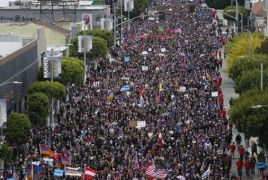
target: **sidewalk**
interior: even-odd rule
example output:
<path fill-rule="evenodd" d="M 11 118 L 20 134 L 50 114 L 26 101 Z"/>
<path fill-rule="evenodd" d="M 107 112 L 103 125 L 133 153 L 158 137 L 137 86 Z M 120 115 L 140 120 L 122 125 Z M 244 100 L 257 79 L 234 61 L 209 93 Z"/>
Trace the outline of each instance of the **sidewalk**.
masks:
<path fill-rule="evenodd" d="M 225 59 L 223 61 L 223 66 L 220 70 L 220 71 L 222 78 L 222 89 L 224 96 L 224 106 L 227 112 L 227 118 L 228 116 L 228 112 L 230 108 L 229 101 L 231 97 L 236 98 L 239 96 L 239 95 L 235 93 L 234 88 L 234 84 L 233 80 L 229 78 L 227 73 L 223 71 L 226 69 L 227 65 L 227 63 Z M 236 167 L 236 161 L 238 160 L 239 156 L 237 151 L 236 149 L 235 155 L 235 159 L 232 164 L 231 170 L 230 171 L 230 175 L 234 174 L 233 173 L 237 176 L 238 175 Z M 257 169 L 255 170 L 256 174 L 250 177 L 251 180 L 259 180 L 260 175 L 258 170 Z M 231 141 L 235 142 L 235 138 L 238 133 L 238 132 L 234 125 L 233 130 L 233 140 Z M 244 135 L 245 134 L 241 133 L 240 134 L 242 138 L 242 143 L 241 143 L 245 148 L 246 146 L 244 139 Z M 246 179 L 250 179 L 246 177 L 245 171 L 243 168 L 243 173 L 242 180 Z M 250 141 L 257 141 L 257 138 L 251 138 Z M 251 148 L 249 146 L 248 150 L 250 154 L 251 152 Z M 259 153 L 261 149 L 259 146 L 258 149 L 258 153 Z M 222 52 L 224 52 L 224 49 L 222 49 Z"/>

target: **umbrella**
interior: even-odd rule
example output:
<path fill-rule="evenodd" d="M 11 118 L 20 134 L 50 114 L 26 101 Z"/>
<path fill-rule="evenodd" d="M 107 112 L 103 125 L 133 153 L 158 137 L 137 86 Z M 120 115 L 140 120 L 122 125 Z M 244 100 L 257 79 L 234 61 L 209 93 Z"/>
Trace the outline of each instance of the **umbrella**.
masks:
<path fill-rule="evenodd" d="M 184 176 L 180 175 L 176 177 L 180 180 L 186 180 L 186 178 Z"/>
<path fill-rule="evenodd" d="M 129 85 L 125 85 L 121 87 L 120 92 L 129 91 L 130 90 L 130 86 Z"/>
<path fill-rule="evenodd" d="M 145 55 L 149 54 L 148 53 L 147 51 L 144 51 L 140 54 Z"/>

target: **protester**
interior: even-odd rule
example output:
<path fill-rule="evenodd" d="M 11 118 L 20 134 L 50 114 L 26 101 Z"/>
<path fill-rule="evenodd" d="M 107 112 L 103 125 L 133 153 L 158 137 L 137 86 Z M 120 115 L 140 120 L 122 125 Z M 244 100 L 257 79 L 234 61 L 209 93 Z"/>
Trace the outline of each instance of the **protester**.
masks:
<path fill-rule="evenodd" d="M 40 144 L 44 144 L 57 153 L 70 152 L 71 162 L 70 166 L 84 168 L 88 166 L 97 171 L 96 179 L 144 179 L 148 179 L 149 174 L 148 167 L 163 171 L 159 179 L 175 179 L 178 175 L 190 180 L 205 175 L 215 180 L 228 178 L 231 165 L 231 156 L 225 153 L 225 149 L 230 144 L 225 141 L 227 133 L 228 125 L 221 86 L 222 79 L 219 70 L 219 58 L 216 54 L 221 55 L 223 43 L 223 39 L 216 37 L 216 23 L 213 22 L 212 11 L 208 10 L 201 11 L 197 6 L 194 13 L 189 12 L 189 5 L 195 5 L 195 1 L 161 0 L 156 0 L 144 13 L 165 12 L 165 19 L 153 20 L 146 18 L 131 23 L 131 28 L 124 27 L 123 35 L 124 41 L 122 45 L 111 50 L 116 61 L 108 62 L 101 58 L 97 59 L 91 67 L 88 73 L 87 83 L 82 87 L 71 85 L 67 86 L 68 92 L 67 101 L 61 103 L 61 109 L 57 115 L 58 125 L 53 132 L 47 127 L 35 127 L 32 132 L 32 137 L 28 145 L 27 161 L 41 161 L 43 176 L 52 177 L 54 169 L 63 167 L 56 167 L 57 157 L 51 167 L 37 152 Z M 136 128 L 137 121 L 145 122 L 144 126 Z"/>
<path fill-rule="evenodd" d="M 243 166 L 244 164 L 243 159 L 240 158 L 236 163 L 238 174 L 238 175 L 240 179 L 241 180 L 242 176 L 242 172 Z"/>

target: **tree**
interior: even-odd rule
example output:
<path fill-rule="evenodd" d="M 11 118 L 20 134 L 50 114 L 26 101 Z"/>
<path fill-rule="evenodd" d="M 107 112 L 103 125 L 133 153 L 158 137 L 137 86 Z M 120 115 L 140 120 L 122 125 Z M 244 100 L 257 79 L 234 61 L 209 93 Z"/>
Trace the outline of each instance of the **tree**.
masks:
<path fill-rule="evenodd" d="M 260 69 L 253 69 L 255 70 L 247 71 L 242 72 L 241 76 L 237 77 L 235 80 L 235 92 L 239 94 L 243 93 L 251 89 L 255 89 L 256 87 L 260 89 Z M 263 86 L 266 87 L 267 87 L 268 83 L 268 70 L 265 70 L 263 76 Z M 257 63 L 256 61 L 255 63 Z"/>
<path fill-rule="evenodd" d="M 106 40 L 107 44 L 107 47 L 110 48 L 113 46 L 114 39 L 113 32 L 111 31 L 100 29 L 91 29 L 86 31 L 86 35 L 91 35 L 95 37 L 99 37 L 105 40 Z M 84 31 L 79 31 L 77 35 L 84 35 Z"/>
<path fill-rule="evenodd" d="M 255 109 L 251 107 L 260 104 L 267 104 L 268 94 L 268 89 L 266 89 L 262 91 L 258 89 L 253 89 L 244 93 L 238 98 L 234 100 L 234 105 L 231 107 L 230 112 L 230 118 L 236 126 L 237 130 L 241 132 L 245 133 L 245 136 L 250 137 L 257 137 L 258 135 L 260 143 L 263 144 L 268 145 L 268 130 L 267 132 L 268 125 L 267 120 L 268 116 L 267 109 L 263 108 L 261 108 Z"/>
<path fill-rule="evenodd" d="M 105 57 L 107 55 L 108 51 L 107 44 L 106 40 L 102 39 L 103 38 L 93 36 L 92 50 L 89 52 L 87 52 L 87 57 L 88 59 L 92 59 L 100 57 Z M 79 53 L 78 50 L 78 38 L 76 37 L 71 40 L 72 47 L 71 45 L 70 48 L 70 56 L 75 57 L 77 57 L 81 59 L 83 58 L 83 53 Z M 89 63 L 88 61 L 87 64 Z"/>
<path fill-rule="evenodd" d="M 231 3 L 232 5 L 231 0 L 206 0 L 206 3 L 208 7 L 221 10 L 226 8 L 226 7 L 231 5 Z M 244 1 L 242 0 L 238 0 L 239 4 L 239 5 L 243 6 L 244 5 Z M 235 3 L 234 4 L 235 6 Z"/>
<path fill-rule="evenodd" d="M 46 94 L 40 93 L 35 93 L 30 95 L 27 102 L 28 108 L 28 116 L 32 124 L 36 126 L 37 125 L 46 125 L 46 118 L 48 117 L 49 113 L 49 109 L 50 103 L 49 99 Z"/>
<path fill-rule="evenodd" d="M 66 85 L 69 83 L 79 84 L 83 81 L 84 71 L 84 66 L 82 61 L 78 59 L 69 57 L 63 57 L 62 60 L 62 67 L 61 78 L 54 79 L 56 80 L 54 81 L 58 81 L 63 84 Z M 43 66 L 44 65 L 40 66 L 38 73 L 38 81 L 44 81 L 47 80 L 43 78 L 43 70 L 44 70 Z"/>
<path fill-rule="evenodd" d="M 262 41 L 264 38 L 263 34 L 259 33 L 255 32 L 257 33 L 251 33 L 250 37 L 248 33 L 240 33 L 236 35 L 235 36 L 232 42 L 228 43 L 225 47 L 225 51 L 228 55 L 227 61 L 228 61 L 227 71 L 229 71 L 234 61 L 235 61 L 240 58 L 239 57 L 243 56 L 247 56 L 249 53 L 249 49 L 251 54 L 252 54 L 255 52 L 256 48 L 260 46 Z"/>
<path fill-rule="evenodd" d="M 144 12 L 146 8 L 148 8 L 153 1 L 151 0 L 135 0 L 134 5 L 134 10 L 132 12 L 134 16 L 140 16 L 140 14 Z"/>
<path fill-rule="evenodd" d="M 5 144 L 0 144 L 0 173 L 3 174 L 3 170 L 5 169 L 4 166 L 5 162 L 10 162 L 13 156 L 13 148 Z"/>
<path fill-rule="evenodd" d="M 230 21 L 237 21 L 235 20 L 236 14 L 236 6 L 229 6 L 225 8 L 224 7 L 223 14 L 224 19 L 226 19 Z M 243 7 L 244 6 L 239 6 L 239 12 L 243 14 L 243 19 L 247 18 L 249 15 L 248 10 Z M 241 19 L 241 15 L 239 13 L 239 19 Z M 227 14 L 229 15 L 226 15 Z"/>
<path fill-rule="evenodd" d="M 42 81 L 38 81 L 34 83 L 29 87 L 28 92 L 29 95 L 36 93 L 41 92 L 45 94 L 46 94 L 49 99 L 52 99 L 52 97 L 59 99 L 64 98 L 66 95 L 66 91 L 65 86 L 58 82 Z"/>
<path fill-rule="evenodd" d="M 262 41 L 261 46 L 256 49 L 256 53 L 261 54 L 263 54 L 268 55 L 268 47 L 267 49 L 268 45 L 268 37 L 267 37 Z"/>
<path fill-rule="evenodd" d="M 251 71 L 255 69 L 260 69 L 260 63 L 257 62 L 254 59 L 260 60 L 265 60 L 263 61 L 268 62 L 268 57 L 264 55 L 253 54 L 251 59 L 250 57 L 243 57 L 239 58 L 232 63 L 232 65 L 229 70 L 229 77 L 233 79 L 235 81 L 237 77 L 238 77 L 245 71 Z"/>
<path fill-rule="evenodd" d="M 13 144 L 20 145 L 24 144 L 29 141 L 28 140 L 30 136 L 31 124 L 31 123 L 27 116 L 23 114 L 17 113 L 13 113 L 8 116 L 6 132 L 6 137 L 5 135 L 6 140 Z"/>

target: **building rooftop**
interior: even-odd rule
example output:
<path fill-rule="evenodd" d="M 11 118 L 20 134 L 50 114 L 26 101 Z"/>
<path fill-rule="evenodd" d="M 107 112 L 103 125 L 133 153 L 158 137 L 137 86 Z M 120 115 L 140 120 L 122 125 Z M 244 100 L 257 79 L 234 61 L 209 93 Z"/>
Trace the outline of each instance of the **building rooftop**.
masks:
<path fill-rule="evenodd" d="M 41 19 L 37 19 L 31 22 L 33 23 L 40 26 L 44 26 L 44 27 L 60 33 L 63 34 L 70 34 L 71 31 L 68 30 L 61 27 L 57 26 L 53 23 L 49 22 L 46 22 Z"/>
<path fill-rule="evenodd" d="M 256 16 L 262 16 L 263 14 L 263 4 L 264 6 L 263 1 L 260 0 L 254 4 L 252 8 L 252 13 Z"/>
<path fill-rule="evenodd" d="M 85 4 L 85 6 L 81 6 L 76 7 L 76 10 L 100 10 L 98 9 L 102 10 L 106 9 L 110 6 L 106 5 L 94 5 L 86 6 L 88 4 Z M 40 6 L 36 4 L 37 5 L 30 6 L 32 7 L 29 7 L 25 8 L 27 7 L 15 6 L 4 7 L 2 8 L 0 6 L 0 9 L 4 9 L 10 10 L 15 9 L 27 9 L 36 10 L 34 9 L 39 10 L 40 8 Z M 53 9 L 56 10 L 62 10 L 63 8 L 63 6 L 57 6 L 59 5 L 55 6 L 54 4 Z M 75 7 L 69 6 L 68 6 L 69 9 Z"/>
<path fill-rule="evenodd" d="M 0 35 L 0 50 L 1 48 L 0 55 L 0 59 L 6 56 L 7 56 L 12 53 L 23 47 L 23 41 L 21 37 L 20 36 L 6 35 Z"/>

